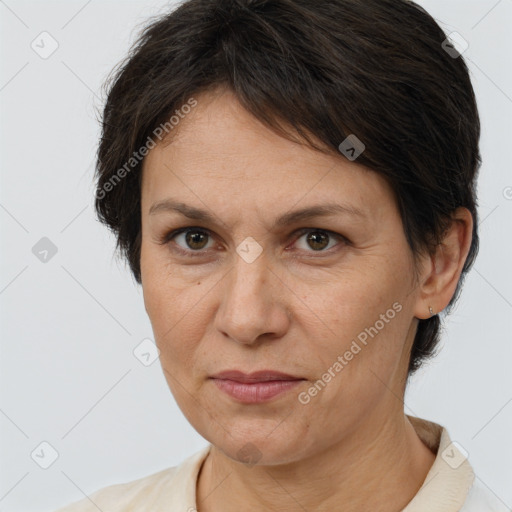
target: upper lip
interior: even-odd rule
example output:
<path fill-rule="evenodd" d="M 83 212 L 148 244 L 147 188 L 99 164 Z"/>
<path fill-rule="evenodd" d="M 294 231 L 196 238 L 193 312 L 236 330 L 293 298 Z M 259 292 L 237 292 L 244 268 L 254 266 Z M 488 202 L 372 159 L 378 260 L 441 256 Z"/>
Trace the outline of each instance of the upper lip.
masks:
<path fill-rule="evenodd" d="M 257 371 L 247 374 L 237 370 L 226 370 L 211 376 L 211 378 L 229 380 L 245 383 L 252 382 L 264 382 L 282 380 L 303 380 L 302 378 L 281 372 L 270 370 L 263 370 Z"/>

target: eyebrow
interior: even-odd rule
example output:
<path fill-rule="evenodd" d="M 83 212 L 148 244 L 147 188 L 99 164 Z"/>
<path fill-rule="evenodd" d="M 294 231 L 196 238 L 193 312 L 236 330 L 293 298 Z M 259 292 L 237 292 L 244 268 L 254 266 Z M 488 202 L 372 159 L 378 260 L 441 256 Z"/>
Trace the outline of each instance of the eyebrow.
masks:
<path fill-rule="evenodd" d="M 367 215 L 359 209 L 351 205 L 346 205 L 331 203 L 308 207 L 283 214 L 274 222 L 273 229 L 303 221 L 316 217 L 322 217 L 343 214 L 366 219 Z M 155 203 L 150 208 L 149 215 L 153 215 L 164 212 L 178 213 L 190 219 L 196 220 L 213 224 L 216 222 L 215 217 L 207 211 L 170 199 L 166 199 Z"/>

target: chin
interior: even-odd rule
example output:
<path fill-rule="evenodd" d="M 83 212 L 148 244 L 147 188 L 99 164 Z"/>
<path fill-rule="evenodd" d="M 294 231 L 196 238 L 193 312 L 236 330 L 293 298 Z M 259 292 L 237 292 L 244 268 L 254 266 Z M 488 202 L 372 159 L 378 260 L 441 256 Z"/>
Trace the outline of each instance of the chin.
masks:
<path fill-rule="evenodd" d="M 291 435 L 289 427 L 284 422 L 276 428 L 275 422 L 269 427 L 268 421 L 265 429 L 253 430 L 248 429 L 249 423 L 244 424 L 244 428 L 237 429 L 236 425 L 229 430 L 229 434 L 223 431 L 220 437 L 206 439 L 226 456 L 233 460 L 250 466 L 259 465 L 277 465 L 290 463 L 300 459 L 305 456 L 308 449 L 307 441 L 303 435 Z"/>

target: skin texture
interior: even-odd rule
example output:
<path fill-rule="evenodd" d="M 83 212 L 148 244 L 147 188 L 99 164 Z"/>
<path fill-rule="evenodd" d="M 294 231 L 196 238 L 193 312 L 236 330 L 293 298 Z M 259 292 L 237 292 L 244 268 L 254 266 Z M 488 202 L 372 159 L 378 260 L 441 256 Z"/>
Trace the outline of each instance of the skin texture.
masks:
<path fill-rule="evenodd" d="M 141 203 L 142 226 L 141 269 L 145 306 L 151 321 L 164 373 L 172 393 L 190 424 L 214 446 L 201 470 L 197 487 L 198 511 L 329 510 L 359 510 L 398 511 L 415 496 L 435 458 L 418 437 L 402 410 L 409 354 L 419 318 L 428 318 L 430 306 L 439 313 L 452 298 L 471 241 L 472 221 L 469 211 L 461 208 L 437 253 L 420 258 L 418 280 L 391 187 L 381 176 L 340 155 L 326 155 L 276 135 L 244 110 L 228 89 L 197 95 L 198 105 L 178 125 L 170 142 L 160 143 L 144 158 Z M 305 378 L 296 388 L 262 404 L 242 404 L 220 391 L 208 376 L 229 368 L 247 372 L 269 368 Z M 306 405 L 298 400 L 348 349 L 360 333 L 372 326 L 398 302 L 401 308 Z M 362 211 L 364 217 L 339 213 L 273 228 L 274 219 L 289 211 L 328 203 L 344 204 Z M 149 215 L 152 204 L 170 198 L 210 212 L 215 222 L 193 220 L 167 210 Z M 256 240 L 263 252 L 250 264 L 235 251 L 248 236 Z M 186 232 L 160 244 L 169 232 L 185 227 L 201 229 L 187 246 Z M 254 453 L 255 464 L 240 463 L 240 449 Z M 322 230 L 317 245 L 307 238 L 317 230 Z M 179 255 L 178 248 L 195 256 Z"/>

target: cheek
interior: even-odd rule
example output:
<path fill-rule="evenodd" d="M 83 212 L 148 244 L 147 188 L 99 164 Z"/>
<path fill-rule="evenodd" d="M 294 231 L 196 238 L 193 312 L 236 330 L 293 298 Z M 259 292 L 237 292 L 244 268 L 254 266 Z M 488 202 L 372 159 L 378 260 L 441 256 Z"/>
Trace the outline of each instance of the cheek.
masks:
<path fill-rule="evenodd" d="M 176 280 L 162 274 L 157 268 L 153 267 L 145 273 L 143 284 L 143 291 L 146 308 L 152 326 L 155 342 L 160 352 L 160 361 L 173 394 L 181 394 L 184 388 L 191 391 L 196 383 L 196 377 L 200 374 L 206 360 L 211 359 L 211 354 L 201 354 L 202 349 L 202 341 L 205 339 L 211 313 L 206 310 L 208 303 L 206 297 L 209 287 L 200 285 L 196 282 L 180 287 L 176 286 Z M 175 377 L 177 382 L 170 377 Z"/>
<path fill-rule="evenodd" d="M 312 301 L 307 305 L 322 320 L 320 328 L 328 333 L 327 337 L 316 337 L 316 349 L 319 355 L 317 371 L 321 372 L 319 376 L 324 381 L 329 379 L 328 373 L 333 374 L 331 390 L 343 388 L 343 393 L 338 395 L 358 399 L 367 392 L 371 394 L 368 383 L 373 382 L 376 386 L 383 387 L 378 378 L 387 383 L 399 364 L 407 337 L 410 320 L 409 282 L 402 276 L 408 276 L 407 272 L 399 272 L 391 266 L 386 267 L 383 261 L 380 266 L 368 267 L 366 272 L 355 272 L 350 275 L 346 274 L 331 282 L 325 290 L 328 300 Z"/>
<path fill-rule="evenodd" d="M 155 247 L 143 238 L 141 249 L 141 277 L 145 307 L 154 329 L 160 332 L 165 328 L 169 329 L 176 317 L 179 316 L 184 306 L 179 297 L 182 291 L 175 286 L 176 279 L 173 275 L 173 270 L 170 266 L 165 258 L 165 251 L 160 247 Z"/>
<path fill-rule="evenodd" d="M 164 370 L 174 373 L 181 366 L 177 363 L 187 358 L 187 347 L 190 347 L 190 343 L 179 343 L 183 336 L 182 329 L 187 317 L 187 304 L 182 298 L 182 291 L 172 286 L 173 281 L 169 275 L 156 251 L 145 247 L 143 242 L 141 249 L 141 273 L 143 294 L 145 307 L 152 326 L 156 344 L 160 351 L 160 359 Z"/>
<path fill-rule="evenodd" d="M 365 271 L 355 270 L 350 273 L 346 272 L 330 279 L 328 283 L 324 284 L 321 295 L 312 294 L 309 305 L 312 312 L 316 312 L 323 324 L 330 327 L 331 335 L 337 337 L 345 342 L 354 338 L 378 322 L 379 331 L 387 332 L 397 316 L 393 304 L 397 302 L 402 303 L 406 293 L 404 283 L 390 273 L 372 272 L 368 267 Z M 381 315 L 390 322 L 382 324 Z M 389 315 L 385 314 L 389 309 Z M 320 295 L 324 298 L 319 300 Z"/>

